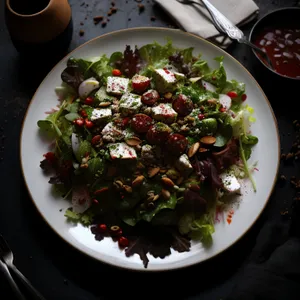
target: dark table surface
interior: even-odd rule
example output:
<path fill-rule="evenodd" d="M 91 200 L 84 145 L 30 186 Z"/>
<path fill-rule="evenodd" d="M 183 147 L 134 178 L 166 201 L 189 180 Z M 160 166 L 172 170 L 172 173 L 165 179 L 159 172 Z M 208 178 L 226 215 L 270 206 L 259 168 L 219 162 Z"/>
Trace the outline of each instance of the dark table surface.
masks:
<path fill-rule="evenodd" d="M 1 205 L 0 210 L 0 232 L 5 236 L 14 252 L 16 265 L 41 293 L 49 300 L 70 299 L 74 300 L 113 299 L 119 297 L 148 297 L 152 293 L 158 297 L 164 291 L 171 297 L 178 299 L 225 299 L 241 274 L 241 270 L 253 248 L 259 230 L 270 220 L 280 221 L 282 217 L 281 213 L 289 208 L 295 192 L 288 183 L 277 185 L 269 202 L 261 217 L 246 235 L 232 247 L 214 259 L 191 268 L 170 273 L 156 274 L 141 274 L 124 271 L 104 265 L 83 255 L 61 240 L 46 224 L 36 210 L 29 197 L 23 182 L 19 159 L 19 139 L 22 121 L 31 98 L 36 89 L 49 69 L 41 70 L 41 63 L 33 60 L 25 70 L 17 52 L 11 43 L 4 19 L 4 0 L 1 0 L 0 12 L 0 172 Z M 124 28 L 143 26 L 175 26 L 163 12 L 150 1 L 142 1 L 146 9 L 139 14 L 136 1 L 115 1 L 119 10 L 117 14 L 111 17 L 106 27 L 93 24 L 92 16 L 107 12 L 110 1 L 91 0 L 86 2 L 90 5 L 81 5 L 84 1 L 70 0 L 73 14 L 74 32 L 70 47 L 71 50 L 92 38 L 108 32 Z M 288 152 L 292 144 L 294 137 L 292 122 L 297 116 L 298 111 L 291 106 L 283 104 L 297 100 L 293 87 L 262 72 L 261 66 L 257 63 L 251 51 L 246 46 L 234 43 L 227 51 L 238 59 L 255 77 L 266 93 L 274 109 L 279 124 L 282 152 Z M 275 9 L 300 4 L 294 0 L 255 0 L 260 9 L 260 17 Z M 299 166 L 297 161 L 289 164 L 281 163 L 280 174 L 285 174 L 288 179 L 292 175 L 299 175 Z M 4 279 L 0 276 L 0 299 L 13 299 Z M 249 35 L 252 23 L 242 28 Z M 136 293 L 137 285 L 145 289 L 143 294 Z M 80 29 L 86 30 L 84 36 L 79 35 Z M 151 22 L 151 16 L 155 16 L 156 20 Z M 157 292 L 158 286 L 162 291 Z"/>

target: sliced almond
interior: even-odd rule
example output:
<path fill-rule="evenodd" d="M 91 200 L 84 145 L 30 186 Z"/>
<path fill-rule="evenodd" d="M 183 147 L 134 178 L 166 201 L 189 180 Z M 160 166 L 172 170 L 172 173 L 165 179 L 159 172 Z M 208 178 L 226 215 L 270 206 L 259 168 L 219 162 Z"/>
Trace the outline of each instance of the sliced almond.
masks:
<path fill-rule="evenodd" d="M 132 188 L 130 186 L 126 185 L 123 186 L 123 187 L 126 192 L 128 193 L 132 193 Z"/>
<path fill-rule="evenodd" d="M 137 137 L 132 137 L 124 141 L 130 146 L 135 146 L 139 145 L 142 141 Z"/>
<path fill-rule="evenodd" d="M 134 181 L 132 182 L 132 186 L 135 187 L 139 186 L 144 180 L 145 177 L 143 175 L 139 175 L 141 176 L 136 177 Z"/>
<path fill-rule="evenodd" d="M 188 152 L 188 157 L 190 158 L 195 155 L 198 150 L 200 146 L 200 144 L 201 143 L 197 142 L 193 144 L 190 148 Z"/>
<path fill-rule="evenodd" d="M 212 136 L 204 136 L 206 137 L 202 137 L 200 140 L 200 142 L 206 145 L 212 145 L 216 142 L 216 138 Z"/>
<path fill-rule="evenodd" d="M 160 169 L 160 171 L 158 171 L 162 174 L 164 174 L 168 171 L 165 169 Z M 299 156 L 300 156 L 300 155 L 299 154 Z"/>
<path fill-rule="evenodd" d="M 111 102 L 101 102 L 99 105 L 99 107 L 106 107 L 111 105 Z"/>
<path fill-rule="evenodd" d="M 122 189 L 124 185 L 122 182 L 123 181 L 117 180 L 112 184 L 118 189 Z"/>
<path fill-rule="evenodd" d="M 155 175 L 159 173 L 160 169 L 159 167 L 153 167 L 155 168 L 151 168 L 148 170 L 148 174 L 150 178 L 154 177 Z"/>
<path fill-rule="evenodd" d="M 174 187 L 175 185 L 173 181 L 169 178 L 165 177 L 164 177 L 161 179 L 164 184 L 169 187 Z"/>
<path fill-rule="evenodd" d="M 159 195 L 155 195 L 152 201 L 154 202 L 158 200 L 159 199 Z"/>
<path fill-rule="evenodd" d="M 161 192 L 162 195 L 165 200 L 168 200 L 170 198 L 171 194 L 168 190 L 164 189 L 162 189 Z"/>
<path fill-rule="evenodd" d="M 199 149 L 199 153 L 205 153 L 209 151 L 209 149 L 201 147 Z"/>

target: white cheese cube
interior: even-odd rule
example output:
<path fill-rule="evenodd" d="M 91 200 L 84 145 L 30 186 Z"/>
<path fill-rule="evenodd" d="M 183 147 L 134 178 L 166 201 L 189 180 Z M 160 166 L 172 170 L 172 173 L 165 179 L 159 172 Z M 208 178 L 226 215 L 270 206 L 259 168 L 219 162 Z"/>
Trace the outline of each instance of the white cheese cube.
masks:
<path fill-rule="evenodd" d="M 106 142 L 114 142 L 118 140 L 122 140 L 124 137 L 124 131 L 115 126 L 114 123 L 110 122 L 102 129 L 103 140 Z"/>
<path fill-rule="evenodd" d="M 141 98 L 141 96 L 131 93 L 125 93 L 121 98 L 119 104 L 119 108 L 121 113 L 126 116 L 126 115 L 135 114 L 138 112 L 142 105 Z"/>
<path fill-rule="evenodd" d="M 107 79 L 107 85 L 106 92 L 115 95 L 121 95 L 127 92 L 129 83 L 129 79 L 120 77 L 109 76 Z"/>
<path fill-rule="evenodd" d="M 186 154 L 182 154 L 175 163 L 175 167 L 181 172 L 185 174 L 183 175 L 189 175 L 193 170 L 193 168 L 191 164 L 187 155 Z"/>
<path fill-rule="evenodd" d="M 175 74 L 171 71 L 170 71 L 166 68 L 164 69 L 156 69 L 154 73 L 155 85 L 156 89 L 161 93 L 171 92 L 175 90 L 177 81 Z"/>
<path fill-rule="evenodd" d="M 95 109 L 92 111 L 91 120 L 92 121 L 105 121 L 111 117 L 112 116 L 112 112 L 110 108 L 104 108 L 100 109 Z"/>
<path fill-rule="evenodd" d="M 220 177 L 223 183 L 224 189 L 226 191 L 229 193 L 234 193 L 239 191 L 241 187 L 240 184 L 237 179 L 233 174 L 226 172 L 221 174 L 220 173 Z"/>
<path fill-rule="evenodd" d="M 232 102 L 231 98 L 228 95 L 224 94 L 220 94 L 219 97 L 219 101 L 221 105 L 222 103 L 222 106 L 225 110 L 229 110 L 231 106 Z"/>
<path fill-rule="evenodd" d="M 172 108 L 171 104 L 165 103 L 161 103 L 163 104 L 159 104 L 159 105 L 152 108 L 152 115 L 154 119 L 159 121 L 163 121 L 167 123 L 173 123 L 175 120 L 177 116 L 177 112 Z"/>
<path fill-rule="evenodd" d="M 108 146 L 110 153 L 111 158 L 114 159 L 135 159 L 138 157 L 134 148 L 127 145 L 127 144 L 123 142 L 121 143 L 109 144 Z"/>

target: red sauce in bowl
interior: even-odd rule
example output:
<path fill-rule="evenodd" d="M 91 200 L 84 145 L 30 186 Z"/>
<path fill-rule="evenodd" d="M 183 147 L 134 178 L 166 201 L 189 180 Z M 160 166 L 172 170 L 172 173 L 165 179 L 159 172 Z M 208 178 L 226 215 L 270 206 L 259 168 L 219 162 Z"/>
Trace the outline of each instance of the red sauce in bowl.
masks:
<path fill-rule="evenodd" d="M 256 37 L 254 41 L 255 45 L 266 51 L 273 65 L 276 72 L 285 76 L 300 79 L 300 27 L 298 28 L 267 28 L 260 32 Z M 258 53 L 257 53 L 261 60 L 266 63 L 264 58 Z"/>

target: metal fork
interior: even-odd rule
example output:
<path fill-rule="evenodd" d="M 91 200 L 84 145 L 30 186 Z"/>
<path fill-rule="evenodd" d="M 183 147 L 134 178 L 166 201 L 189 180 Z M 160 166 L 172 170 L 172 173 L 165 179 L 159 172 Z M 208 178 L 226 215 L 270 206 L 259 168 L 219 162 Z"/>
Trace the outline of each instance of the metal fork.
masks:
<path fill-rule="evenodd" d="M 196 4 L 201 6 L 204 5 L 208 11 L 217 30 L 221 33 L 225 33 L 228 37 L 241 43 L 245 44 L 249 46 L 261 54 L 265 58 L 271 69 L 275 69 L 274 68 L 268 54 L 247 39 L 242 31 L 236 26 L 227 18 L 214 6 L 207 0 L 200 0 L 200 2 L 197 0 L 176 0 L 183 4 Z"/>
<path fill-rule="evenodd" d="M 1 270 L 8 281 L 16 296 L 19 300 L 26 300 L 22 293 L 15 282 L 10 273 L 8 269 L 6 264 L 0 259 L 0 270 Z"/>
<path fill-rule="evenodd" d="M 30 292 L 32 300 L 45 300 L 45 298 L 33 287 L 29 281 L 17 268 L 14 264 L 13 261 L 13 254 L 8 244 L 1 234 L 0 237 L 0 260 L 2 256 L 2 258 L 5 263 L 9 269 L 10 270 L 17 276 L 27 289 L 29 293 Z"/>

